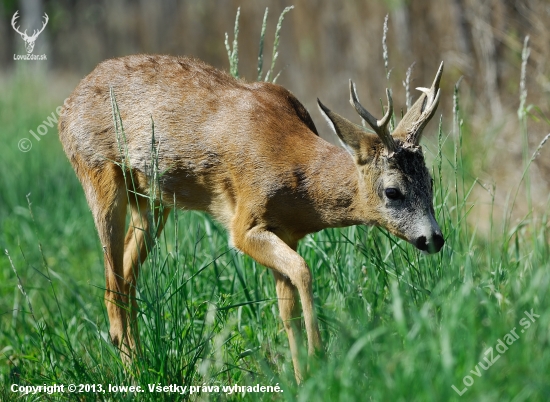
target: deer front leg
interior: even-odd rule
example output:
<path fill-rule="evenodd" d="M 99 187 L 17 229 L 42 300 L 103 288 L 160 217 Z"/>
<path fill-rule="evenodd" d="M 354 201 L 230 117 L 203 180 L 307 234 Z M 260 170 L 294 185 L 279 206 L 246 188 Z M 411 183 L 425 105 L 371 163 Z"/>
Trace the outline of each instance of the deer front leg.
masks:
<path fill-rule="evenodd" d="M 273 233 L 259 226 L 252 226 L 247 218 L 242 219 L 236 218 L 233 223 L 232 234 L 235 246 L 261 264 L 271 269 L 282 278 L 286 277 L 290 281 L 282 284 L 278 280 L 278 291 L 283 291 L 285 300 L 281 303 L 284 311 L 280 312 L 288 318 L 289 312 L 288 296 L 291 285 L 297 289 L 301 301 L 308 343 L 308 353 L 312 355 L 321 348 L 320 334 L 314 310 L 311 273 L 305 261 L 289 246 Z M 297 380 L 300 381 L 297 349 L 295 336 L 294 339 L 289 339 Z M 291 326 L 290 334 L 294 334 L 294 330 Z"/>

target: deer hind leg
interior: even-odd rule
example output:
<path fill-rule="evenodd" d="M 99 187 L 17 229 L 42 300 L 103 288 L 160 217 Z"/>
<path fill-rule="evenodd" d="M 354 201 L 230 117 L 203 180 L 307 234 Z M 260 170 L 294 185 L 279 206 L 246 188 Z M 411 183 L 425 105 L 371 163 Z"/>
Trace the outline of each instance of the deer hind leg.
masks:
<path fill-rule="evenodd" d="M 128 308 L 128 301 L 123 274 L 123 260 L 125 224 L 127 205 L 127 198 L 123 175 L 119 167 L 112 163 L 106 163 L 99 168 L 90 168 L 76 161 L 75 168 L 83 186 L 89 206 L 92 212 L 104 254 L 105 274 L 106 284 L 105 299 L 110 325 L 110 334 L 113 344 L 119 347 L 125 356 L 129 357 L 129 349 L 133 346 L 133 342 L 128 340 L 126 332 L 127 324 L 126 312 Z"/>
<path fill-rule="evenodd" d="M 131 303 L 127 332 L 129 340 L 133 339 L 134 346 L 139 346 L 139 333 L 137 329 L 137 317 L 136 286 L 139 274 L 140 267 L 145 260 L 152 245 L 153 238 L 158 237 L 162 231 L 171 208 L 164 207 L 161 212 L 160 205 L 155 205 L 154 213 L 150 212 L 149 199 L 129 193 L 130 213 L 130 217 L 129 226 L 124 243 L 124 270 L 123 268 L 125 286 L 124 293 L 128 295 Z"/>
<path fill-rule="evenodd" d="M 277 272 L 272 270 L 276 283 L 276 287 L 279 311 L 288 339 L 296 378 L 299 383 L 302 379 L 302 368 L 298 359 L 299 353 L 299 346 L 301 343 L 301 315 L 297 291 L 297 289 L 291 282 L 289 278 Z"/>
<path fill-rule="evenodd" d="M 320 334 L 314 310 L 311 273 L 305 261 L 288 245 L 272 232 L 253 224 L 253 219 L 245 215 L 235 217 L 232 226 L 232 234 L 236 247 L 263 265 L 271 269 L 277 274 L 289 280 L 284 282 L 278 281 L 278 292 L 282 292 L 283 296 L 282 308 L 284 316 L 283 320 L 295 314 L 297 306 L 293 305 L 288 296 L 296 289 L 301 301 L 308 343 L 308 353 L 311 355 L 321 348 Z M 297 382 L 301 381 L 301 376 L 296 339 L 294 335 L 293 340 L 289 339 Z M 290 324 L 292 335 L 298 334 Z"/>

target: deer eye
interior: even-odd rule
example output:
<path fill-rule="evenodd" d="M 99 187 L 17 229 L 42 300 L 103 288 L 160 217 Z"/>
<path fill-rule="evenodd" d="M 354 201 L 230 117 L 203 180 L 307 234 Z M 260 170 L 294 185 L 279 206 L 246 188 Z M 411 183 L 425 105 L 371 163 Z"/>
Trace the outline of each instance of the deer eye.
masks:
<path fill-rule="evenodd" d="M 389 188 L 385 189 L 385 194 L 389 199 L 394 200 L 400 199 L 404 197 L 403 196 L 401 192 L 396 188 Z"/>

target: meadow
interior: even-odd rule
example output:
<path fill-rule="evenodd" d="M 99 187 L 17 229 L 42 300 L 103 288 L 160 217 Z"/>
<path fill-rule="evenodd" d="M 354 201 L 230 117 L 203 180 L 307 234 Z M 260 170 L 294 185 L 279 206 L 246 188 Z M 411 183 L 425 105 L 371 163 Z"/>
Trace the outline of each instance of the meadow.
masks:
<path fill-rule="evenodd" d="M 32 72 L 23 69 L 2 86 L 0 97 L 0 226 L 0 247 L 5 253 L 0 259 L 0 400 L 128 400 L 151 401 L 163 400 L 408 401 L 542 401 L 550 399 L 550 298 L 550 256 L 547 216 L 530 209 L 523 219 L 512 218 L 518 194 L 525 195 L 524 180 L 509 190 L 508 208 L 497 216 L 489 205 L 484 232 L 468 216 L 479 206 L 469 198 L 477 184 L 473 165 L 484 153 L 471 144 L 470 116 L 462 116 L 460 92 L 442 94 L 455 99 L 454 116 L 443 116 L 446 126 L 433 119 L 424 148 L 435 182 L 434 207 L 447 243 L 438 255 L 427 256 L 379 228 L 357 227 L 325 230 L 304 238 L 298 250 L 313 271 L 315 302 L 325 348 L 324 354 L 310 361 L 308 374 L 302 386 L 295 383 L 287 338 L 278 314 L 274 280 L 266 269 L 230 247 L 224 229 L 204 214 L 191 211 L 173 211 L 164 232 L 151 249 L 138 284 L 138 295 L 141 356 L 126 371 L 108 336 L 108 321 L 103 300 L 104 287 L 103 254 L 82 189 L 61 147 L 55 126 L 37 139 L 31 135 L 63 102 L 63 96 L 51 93 L 46 79 L 32 79 Z M 73 393 L 28 395 L 11 391 L 22 386 L 89 384 Z M 526 106 L 522 103 L 518 117 L 526 135 Z M 21 139 L 29 137 L 33 148 L 20 151 Z M 146 392 L 129 392 L 120 386 L 138 386 Z M 527 169 L 532 157 L 528 154 L 519 170 Z M 171 385 L 187 387 L 182 395 L 177 392 Z M 260 386 L 273 387 L 273 392 L 260 392 Z M 170 387 L 161 392 L 156 387 Z"/>

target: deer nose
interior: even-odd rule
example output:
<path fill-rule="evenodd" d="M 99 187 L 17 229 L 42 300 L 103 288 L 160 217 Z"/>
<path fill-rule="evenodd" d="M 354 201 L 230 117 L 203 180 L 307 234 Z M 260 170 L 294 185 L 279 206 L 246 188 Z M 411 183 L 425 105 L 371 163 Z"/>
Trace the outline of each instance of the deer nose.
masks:
<path fill-rule="evenodd" d="M 425 251 L 429 253 L 436 253 L 440 251 L 443 246 L 445 242 L 443 237 L 441 233 L 435 232 L 431 237 L 429 241 L 425 236 L 421 236 L 417 238 L 414 244 L 416 247 L 422 251 Z"/>

